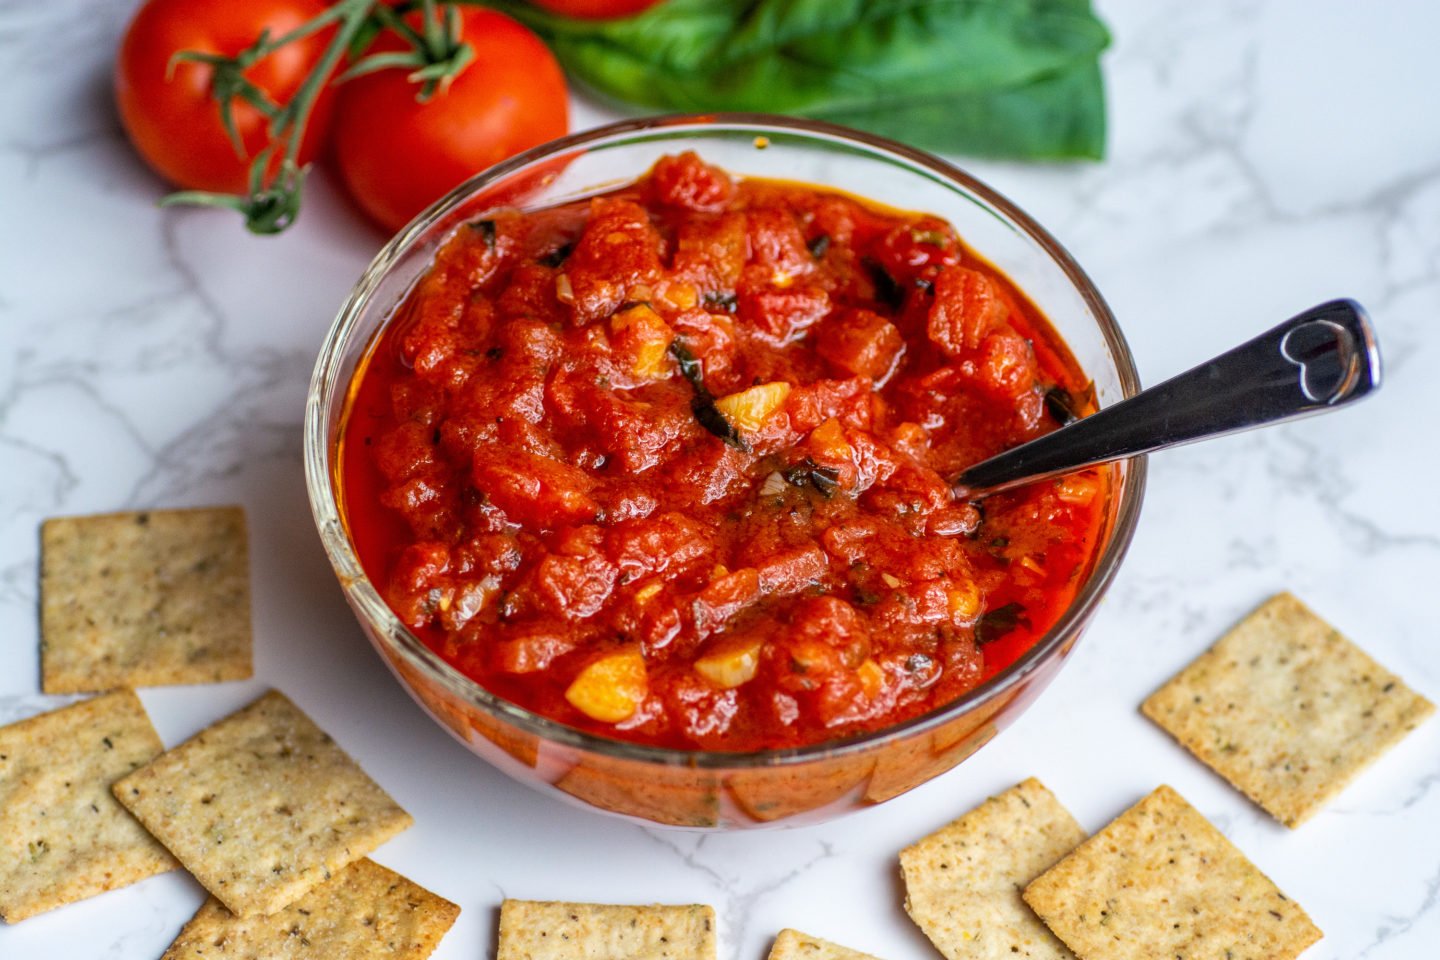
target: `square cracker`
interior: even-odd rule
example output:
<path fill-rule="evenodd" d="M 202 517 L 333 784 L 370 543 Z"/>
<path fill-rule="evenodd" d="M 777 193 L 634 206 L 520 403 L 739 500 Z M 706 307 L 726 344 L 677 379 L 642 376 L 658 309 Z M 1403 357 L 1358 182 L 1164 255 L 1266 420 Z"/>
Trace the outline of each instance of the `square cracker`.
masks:
<path fill-rule="evenodd" d="M 162 960 L 267 960 L 274 957 L 358 960 L 422 960 L 430 955 L 461 912 L 459 907 L 371 860 L 361 859 L 342 869 L 333 879 L 317 886 L 296 901 L 273 915 L 247 918 L 236 917 L 212 896 L 202 906 L 163 955 Z"/>
<path fill-rule="evenodd" d="M 1434 712 L 1434 707 L 1287 592 L 1270 599 L 1143 703 L 1141 711 L 1237 788 L 1287 826 L 1295 827 L 1307 819 L 1367 766 Z"/>
<path fill-rule="evenodd" d="M 174 868 L 175 861 L 110 794 L 111 783 L 162 753 L 163 746 L 134 691 L 120 690 L 0 728 L 0 918 L 12 923 L 55 907 L 107 891 Z"/>
<path fill-rule="evenodd" d="M 1137 960 L 1160 957 L 1225 957 L 1290 960 L 1322 937 L 1307 915 L 1200 814 L 1171 788 L 1163 784 L 1026 887 L 1023 897 L 1066 944 L 1083 960 Z"/>
<path fill-rule="evenodd" d="M 245 519 L 241 507 L 154 511 L 50 519 L 43 524 L 41 573 L 42 687 L 48 693 L 94 691 L 126 686 L 202 683 L 249 678 L 252 674 L 250 604 Z"/>
<path fill-rule="evenodd" d="M 767 960 L 878 960 L 874 956 L 787 928 L 778 933 Z"/>
<path fill-rule="evenodd" d="M 274 913 L 410 825 L 413 819 L 285 695 L 272 691 L 114 784 L 115 795 L 219 901 L 242 918 Z"/>
<path fill-rule="evenodd" d="M 636 906 L 507 900 L 501 906 L 497 960 L 715 960 L 717 949 L 714 909 L 705 905 L 664 905 Z"/>
<path fill-rule="evenodd" d="M 902 851 L 900 858 L 906 889 L 906 911 L 942 954 L 951 960 L 991 958 L 1069 960 L 1071 953 L 1050 933 L 1021 898 L 1021 888 L 1084 841 L 1086 833 L 1048 789 L 1032 777 L 985 802 L 952 823 Z"/>

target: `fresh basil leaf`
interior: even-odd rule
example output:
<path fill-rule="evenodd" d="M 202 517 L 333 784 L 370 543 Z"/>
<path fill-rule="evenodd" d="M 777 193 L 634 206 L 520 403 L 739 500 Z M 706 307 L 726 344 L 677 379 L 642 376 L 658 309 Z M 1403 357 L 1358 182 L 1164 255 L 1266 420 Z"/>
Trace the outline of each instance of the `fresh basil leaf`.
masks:
<path fill-rule="evenodd" d="M 741 110 L 790 113 L 846 123 L 931 148 L 1002 157 L 1037 158 L 1098 157 L 1104 146 L 1104 95 L 1097 62 L 1110 37 L 1085 0 L 668 0 L 634 17 L 611 21 L 578 21 L 552 15 L 513 0 L 491 2 L 527 23 L 547 40 L 572 76 L 603 94 L 648 107 L 696 111 Z"/>
<path fill-rule="evenodd" d="M 941 151 L 1000 159 L 1019 158 L 1035 160 L 1102 159 L 1105 153 L 1106 131 L 1103 80 L 1097 63 L 1086 63 L 1034 80 L 1019 87 L 937 98 L 893 102 L 871 107 L 816 111 L 813 116 Z"/>
<path fill-rule="evenodd" d="M 524 23 L 547 40 L 560 56 L 560 49 L 573 50 L 581 46 L 604 46 L 619 51 L 649 51 L 643 60 L 682 73 L 700 72 L 714 65 L 754 4 L 751 0 L 668 0 L 631 17 L 598 20 L 574 18 L 547 12 L 523 0 L 460 0 L 499 9 Z"/>

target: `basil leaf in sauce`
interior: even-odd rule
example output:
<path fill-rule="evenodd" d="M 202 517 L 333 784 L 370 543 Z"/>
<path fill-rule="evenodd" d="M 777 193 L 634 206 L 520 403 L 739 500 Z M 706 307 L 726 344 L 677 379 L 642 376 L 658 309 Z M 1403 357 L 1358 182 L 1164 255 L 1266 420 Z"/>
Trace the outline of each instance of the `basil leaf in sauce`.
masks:
<path fill-rule="evenodd" d="M 696 392 L 691 404 L 693 414 L 700 425 L 709 432 L 723 440 L 726 444 L 744 452 L 749 452 L 749 446 L 715 405 L 713 397 L 703 382 L 703 365 L 677 337 L 669 346 L 669 351 L 676 360 L 682 374 Z"/>
<path fill-rule="evenodd" d="M 735 314 L 737 310 L 738 298 L 733 292 L 718 292 L 716 293 L 705 293 L 703 300 L 705 307 L 713 312 L 723 312 L 729 314 Z"/>
<path fill-rule="evenodd" d="M 497 237 L 497 229 L 495 221 L 490 219 L 469 222 L 468 226 L 479 234 L 488 251 L 492 252 L 496 249 Z"/>
<path fill-rule="evenodd" d="M 1058 386 L 1053 386 L 1045 391 L 1043 400 L 1046 410 L 1056 422 L 1062 426 L 1075 422 L 1078 418 L 1074 408 L 1074 403 L 1068 392 Z"/>
<path fill-rule="evenodd" d="M 575 242 L 567 242 L 537 259 L 541 265 L 553 268 L 557 268 L 563 265 L 575 248 Z"/>
<path fill-rule="evenodd" d="M 1045 391 L 1043 399 L 1046 410 L 1061 426 L 1068 425 L 1095 408 L 1096 402 L 1094 383 L 1090 380 L 1080 392 L 1072 393 L 1057 385 L 1053 385 Z"/>
<path fill-rule="evenodd" d="M 883 266 L 874 260 L 866 258 L 862 262 L 874 285 L 876 300 L 893 311 L 899 311 L 904 306 L 906 291 Z"/>
<path fill-rule="evenodd" d="M 981 615 L 975 626 L 975 642 L 982 646 L 1000 639 L 1021 625 L 1029 627 L 1031 623 L 1025 615 L 1025 607 L 1017 602 L 1012 602 L 987 611 Z"/>
<path fill-rule="evenodd" d="M 831 499 L 839 487 L 839 473 L 838 469 L 817 465 L 810 457 L 786 469 L 781 474 L 785 482 L 797 487 L 811 486 L 826 499 Z"/>

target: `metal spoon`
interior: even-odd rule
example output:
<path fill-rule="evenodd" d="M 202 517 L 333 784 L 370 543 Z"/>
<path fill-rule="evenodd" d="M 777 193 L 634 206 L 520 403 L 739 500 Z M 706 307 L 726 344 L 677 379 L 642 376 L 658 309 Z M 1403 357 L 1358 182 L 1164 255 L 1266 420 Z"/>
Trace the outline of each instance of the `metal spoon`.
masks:
<path fill-rule="evenodd" d="M 972 501 L 1015 486 L 1106 462 L 1337 409 L 1367 395 L 1381 385 L 1380 354 L 1375 332 L 1362 306 L 1351 300 L 1336 300 L 1314 307 L 1204 364 L 1044 436 L 969 467 L 956 478 L 953 487 L 956 497 Z"/>

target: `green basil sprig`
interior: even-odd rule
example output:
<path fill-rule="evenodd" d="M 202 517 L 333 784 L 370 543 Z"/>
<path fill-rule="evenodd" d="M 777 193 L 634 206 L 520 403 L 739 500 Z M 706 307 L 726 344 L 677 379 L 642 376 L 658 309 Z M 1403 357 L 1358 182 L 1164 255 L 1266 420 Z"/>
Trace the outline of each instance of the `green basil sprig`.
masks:
<path fill-rule="evenodd" d="M 485 0 L 526 23 L 544 37 L 573 77 L 604 95 L 651 108 L 682 111 L 752 111 L 794 114 L 853 126 L 928 148 L 996 158 L 1041 159 L 1101 158 L 1105 147 L 1105 97 L 1098 59 L 1111 37 L 1086 0 L 668 0 L 634 17 L 606 22 L 562 18 L 516 0 Z"/>

